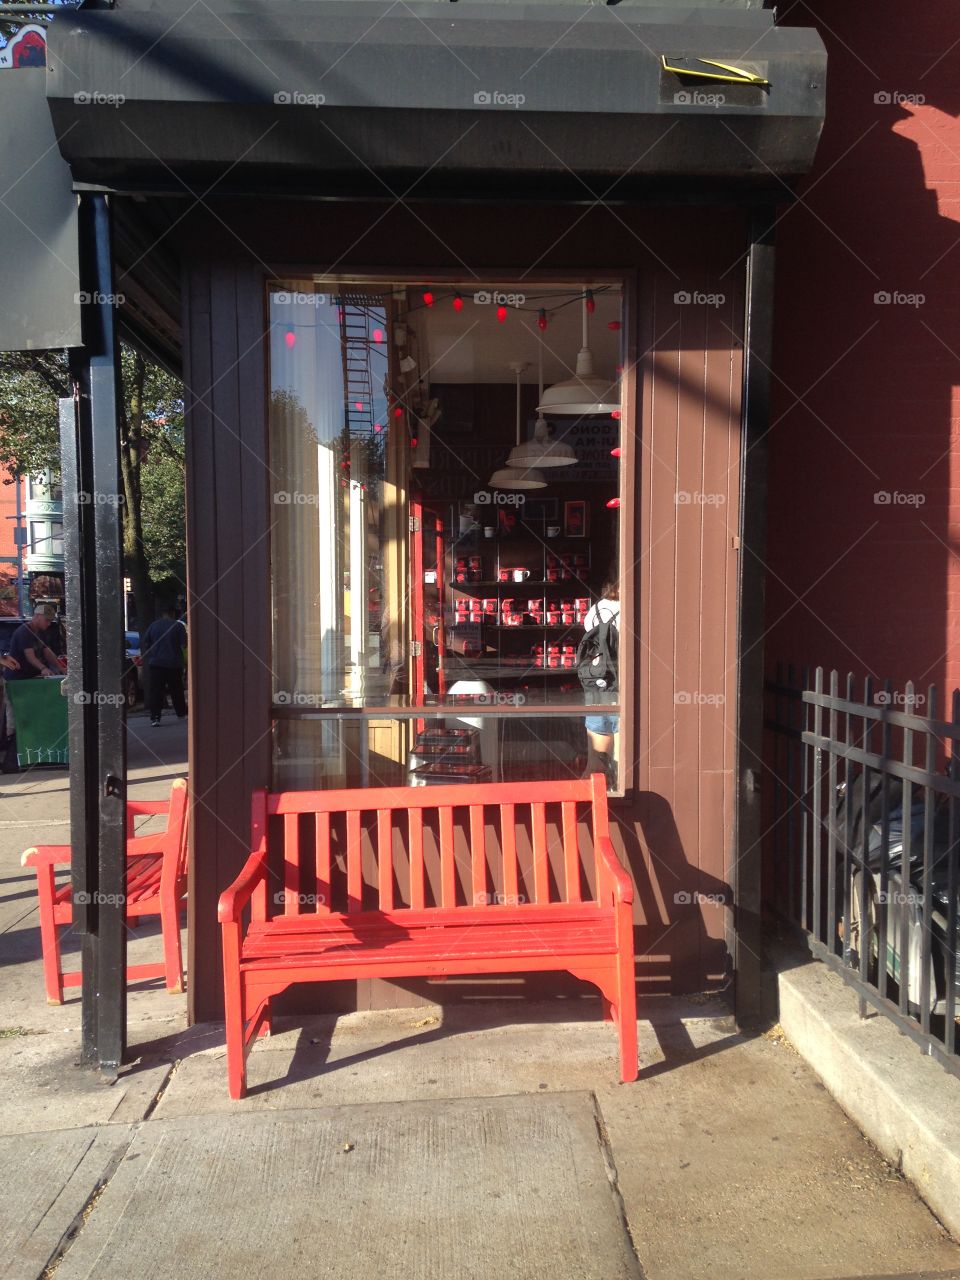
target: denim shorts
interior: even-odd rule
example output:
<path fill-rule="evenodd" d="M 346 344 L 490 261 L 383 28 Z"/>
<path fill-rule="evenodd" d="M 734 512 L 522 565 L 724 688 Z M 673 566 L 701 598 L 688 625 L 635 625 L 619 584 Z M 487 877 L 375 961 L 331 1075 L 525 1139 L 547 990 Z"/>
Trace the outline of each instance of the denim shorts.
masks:
<path fill-rule="evenodd" d="M 618 732 L 619 716 L 612 714 L 600 714 L 585 717 L 585 728 L 587 732 L 599 735 L 611 735 Z M 602 706 L 616 703 L 618 699 L 618 693 L 595 690 L 585 690 L 585 701 L 587 705 L 596 706 Z"/>

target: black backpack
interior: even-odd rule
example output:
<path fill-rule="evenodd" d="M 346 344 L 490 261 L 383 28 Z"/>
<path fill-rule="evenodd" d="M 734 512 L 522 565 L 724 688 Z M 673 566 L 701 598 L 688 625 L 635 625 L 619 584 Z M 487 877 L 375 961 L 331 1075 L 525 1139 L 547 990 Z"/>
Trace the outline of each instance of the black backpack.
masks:
<path fill-rule="evenodd" d="M 576 658 L 577 674 L 584 691 L 608 692 L 617 689 L 618 671 L 618 630 L 611 619 L 601 617 L 601 621 L 587 630 L 578 647 Z"/>

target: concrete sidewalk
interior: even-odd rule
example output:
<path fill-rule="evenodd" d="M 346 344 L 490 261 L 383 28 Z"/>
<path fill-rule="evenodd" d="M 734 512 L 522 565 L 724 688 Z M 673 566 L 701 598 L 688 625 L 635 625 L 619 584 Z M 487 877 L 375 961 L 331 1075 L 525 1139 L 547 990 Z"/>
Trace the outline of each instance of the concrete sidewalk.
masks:
<path fill-rule="evenodd" d="M 185 1027 L 185 1002 L 154 985 L 131 991 L 128 1030 L 134 1060 L 112 1087 L 73 1066 L 79 1046 L 79 998 L 75 991 L 61 1008 L 44 1004 L 32 883 L 18 867 L 24 844 L 67 839 L 65 773 L 7 776 L 0 783 L 0 1165 L 7 1194 L 0 1199 L 0 1277 L 243 1277 L 295 1270 L 322 1277 L 349 1274 L 418 1280 L 651 1277 L 658 1280 L 960 1276 L 960 1252 L 911 1188 L 868 1144 L 781 1035 L 741 1036 L 720 1001 L 650 1001 L 640 1009 L 641 1075 L 635 1086 L 618 1084 L 615 1035 L 591 999 L 401 1010 L 284 1023 L 250 1055 L 251 1096 L 237 1104 L 227 1098 L 222 1026 Z M 150 728 L 144 716 L 130 719 L 132 791 L 161 796 L 183 767 L 183 726 Z M 146 935 L 130 944 L 145 957 L 160 939 Z"/>

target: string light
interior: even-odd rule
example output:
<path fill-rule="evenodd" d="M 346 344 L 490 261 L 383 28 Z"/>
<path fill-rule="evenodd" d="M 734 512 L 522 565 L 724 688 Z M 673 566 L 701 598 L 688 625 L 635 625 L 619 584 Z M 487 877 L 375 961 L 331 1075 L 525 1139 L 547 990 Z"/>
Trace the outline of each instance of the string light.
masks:
<path fill-rule="evenodd" d="M 612 331 L 619 331 L 621 328 L 621 322 L 618 320 L 613 320 L 608 322 L 608 329 Z"/>
<path fill-rule="evenodd" d="M 398 405 L 394 408 L 393 413 L 394 417 L 398 419 L 402 418 L 404 411 L 402 407 Z"/>
<path fill-rule="evenodd" d="M 595 313 L 596 305 L 592 290 L 585 290 L 585 303 L 587 312 L 591 315 Z"/>
<path fill-rule="evenodd" d="M 462 311 L 464 305 L 462 296 L 459 292 L 455 292 L 454 294 L 452 303 L 454 311 L 458 313 Z"/>
<path fill-rule="evenodd" d="M 284 340 L 287 347 L 291 349 L 295 346 L 297 340 L 296 335 L 292 330 L 288 330 L 285 334 Z"/>
<path fill-rule="evenodd" d="M 548 320 L 546 310 L 541 308 L 538 313 L 537 323 L 540 330 L 545 331 L 548 325 Z"/>
<path fill-rule="evenodd" d="M 496 312 L 496 316 L 498 323 L 504 323 L 507 317 L 507 308 L 503 305 L 499 305 Z"/>
<path fill-rule="evenodd" d="M 435 301 L 434 294 L 429 290 L 425 290 L 422 295 L 422 299 L 426 307 L 432 307 Z"/>
<path fill-rule="evenodd" d="M 620 420 L 621 416 L 621 410 L 613 410 L 611 413 L 611 417 L 615 420 Z"/>
<path fill-rule="evenodd" d="M 621 449 L 619 445 L 611 450 L 611 457 L 619 459 L 621 456 Z"/>
<path fill-rule="evenodd" d="M 616 509 L 620 507 L 620 497 L 615 497 L 610 499 L 605 503 L 606 507 L 610 509 Z"/>
<path fill-rule="evenodd" d="M 373 330 L 372 339 L 375 343 L 382 343 L 384 340 L 384 332 L 378 328 Z"/>

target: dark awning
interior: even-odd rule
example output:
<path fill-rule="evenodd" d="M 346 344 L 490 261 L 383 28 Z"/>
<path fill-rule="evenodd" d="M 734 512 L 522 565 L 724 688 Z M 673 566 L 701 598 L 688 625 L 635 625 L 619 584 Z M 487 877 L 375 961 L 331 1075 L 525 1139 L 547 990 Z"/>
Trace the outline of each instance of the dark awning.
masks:
<path fill-rule="evenodd" d="M 209 0 L 202 5 L 122 0 L 118 8 L 59 16 L 50 28 L 48 98 L 60 145 L 77 181 L 126 189 L 181 190 L 178 177 L 194 184 L 217 181 L 217 189 L 360 195 L 415 186 L 418 195 L 517 194 L 537 187 L 586 195 L 581 178 L 620 198 L 653 184 L 761 184 L 779 189 L 810 169 L 824 113 L 826 54 L 816 31 L 774 26 L 772 13 L 756 9 L 700 9 L 686 14 L 627 5 L 435 3 L 421 0 Z"/>

